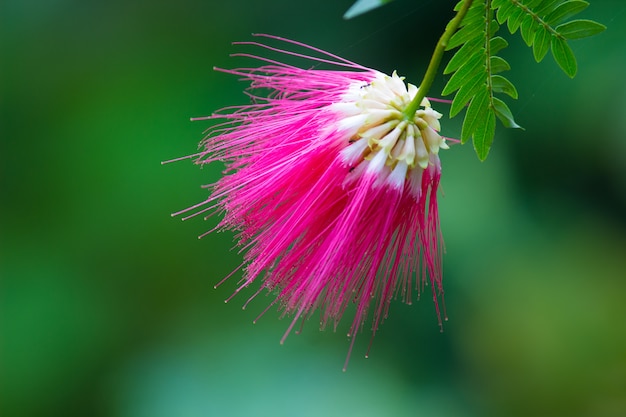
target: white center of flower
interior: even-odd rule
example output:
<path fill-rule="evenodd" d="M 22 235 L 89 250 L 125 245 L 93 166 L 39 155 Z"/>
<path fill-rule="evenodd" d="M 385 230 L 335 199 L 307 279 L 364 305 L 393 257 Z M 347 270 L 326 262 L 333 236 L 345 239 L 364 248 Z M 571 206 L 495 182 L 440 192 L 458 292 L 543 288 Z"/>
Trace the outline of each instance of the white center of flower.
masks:
<path fill-rule="evenodd" d="M 401 77 L 394 73 L 390 76 L 380 73 L 370 84 L 353 84 L 344 95 L 341 102 L 333 105 L 334 110 L 339 111 L 344 116 L 339 127 L 345 134 L 350 145 L 343 149 L 341 153 L 344 162 L 351 170 L 364 169 L 370 172 L 375 172 L 381 176 L 380 181 L 384 181 L 395 187 L 402 187 L 407 179 L 413 182 L 427 168 L 432 156 L 437 154 L 440 148 L 447 149 L 446 141 L 437 133 L 440 129 L 439 119 L 442 115 L 431 108 L 428 100 L 424 99 L 412 120 L 406 120 L 404 110 L 416 95 L 418 88 L 411 84 L 406 85 Z"/>

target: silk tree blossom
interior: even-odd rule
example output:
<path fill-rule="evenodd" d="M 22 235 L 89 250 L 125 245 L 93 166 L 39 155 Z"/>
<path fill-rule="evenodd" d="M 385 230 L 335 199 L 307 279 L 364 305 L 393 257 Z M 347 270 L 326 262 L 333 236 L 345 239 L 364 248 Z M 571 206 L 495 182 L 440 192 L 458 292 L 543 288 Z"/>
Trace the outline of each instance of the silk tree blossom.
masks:
<path fill-rule="evenodd" d="M 438 151 L 449 148 L 439 133 L 441 116 L 425 98 L 413 117 L 407 117 L 404 111 L 419 90 L 394 73 L 390 76 L 304 44 L 268 35 L 257 35 L 303 49 L 314 55 L 302 54 L 255 42 L 240 43 L 311 60 L 318 64 L 331 65 L 334 69 L 303 69 L 258 56 L 239 54 L 263 61 L 263 66 L 221 71 L 239 76 L 251 84 L 247 92 L 253 104 L 224 109 L 204 119 L 223 119 L 221 123 L 210 128 L 199 153 L 190 156 L 200 165 L 221 161 L 226 164 L 223 178 L 207 187 L 212 191 L 209 199 L 174 215 L 185 214 L 185 219 L 203 213 L 222 212 L 224 217 L 215 229 L 235 231 L 238 244 L 244 253 L 242 281 L 230 298 L 256 281 L 260 287 L 244 305 L 265 290 L 276 296 L 262 314 L 275 304 L 292 319 L 281 344 L 300 318 L 303 322 L 319 309 L 321 329 L 330 323 L 335 329 L 351 303 L 354 316 L 348 335 L 351 339 L 346 365 L 357 333 L 366 322 L 371 322 L 372 337 L 386 317 L 391 300 L 398 297 L 410 304 L 426 283 L 430 285 L 437 315 L 441 326 L 439 299 L 443 295 L 441 263 L 442 246 L 437 205 L 437 192 L 442 171 Z"/>

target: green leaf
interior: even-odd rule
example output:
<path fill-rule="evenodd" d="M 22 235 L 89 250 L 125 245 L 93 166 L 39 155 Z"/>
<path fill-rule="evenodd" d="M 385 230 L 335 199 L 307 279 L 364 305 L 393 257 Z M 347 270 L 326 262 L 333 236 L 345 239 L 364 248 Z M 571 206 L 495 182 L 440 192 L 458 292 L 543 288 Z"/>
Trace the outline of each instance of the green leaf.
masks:
<path fill-rule="evenodd" d="M 488 108 L 483 123 L 480 124 L 473 135 L 473 142 L 474 148 L 479 159 L 483 162 L 487 157 L 495 135 L 495 118 L 493 110 Z"/>
<path fill-rule="evenodd" d="M 519 98 L 518 97 L 518 93 L 514 85 L 506 78 L 499 75 L 493 75 L 491 78 L 492 91 L 500 93 L 504 93 L 515 99 Z"/>
<path fill-rule="evenodd" d="M 347 20 L 372 10 L 392 1 L 393 0 L 358 0 L 344 13 L 343 18 Z"/>
<path fill-rule="evenodd" d="M 545 0 L 540 3 L 537 7 L 533 9 L 533 12 L 538 16 L 545 16 L 546 14 L 550 13 L 555 9 L 558 4 L 558 1 L 552 0 Z"/>
<path fill-rule="evenodd" d="M 511 15 L 517 8 L 515 4 L 511 2 L 506 2 L 501 6 L 497 8 L 496 15 L 497 21 L 501 24 L 503 24 Z"/>
<path fill-rule="evenodd" d="M 565 23 L 556 27 L 556 30 L 559 34 L 568 39 L 577 39 L 592 36 L 602 32 L 607 28 L 603 25 L 594 21 L 580 19 L 582 20 L 576 20 Z"/>
<path fill-rule="evenodd" d="M 546 16 L 544 20 L 551 26 L 558 24 L 577 14 L 589 6 L 588 2 L 580 0 L 570 0 L 562 3 L 553 11 Z"/>
<path fill-rule="evenodd" d="M 456 52 L 449 62 L 442 73 L 447 74 L 455 71 L 465 63 L 473 55 L 483 42 L 482 37 L 478 37 L 466 43 Z"/>
<path fill-rule="evenodd" d="M 491 56 L 490 60 L 490 64 L 491 74 L 496 74 L 505 71 L 510 70 L 510 66 L 508 62 L 502 58 L 497 56 Z"/>
<path fill-rule="evenodd" d="M 550 48 L 551 34 L 543 27 L 541 25 L 535 33 L 533 43 L 533 54 L 536 62 L 541 62 L 544 58 Z"/>
<path fill-rule="evenodd" d="M 450 50 L 455 48 L 472 39 L 480 35 L 484 29 L 484 25 L 478 24 L 470 24 L 465 26 L 464 26 L 453 35 L 450 39 L 446 48 L 446 50 Z"/>
<path fill-rule="evenodd" d="M 516 9 L 511 15 L 507 21 L 507 25 L 509 30 L 511 34 L 515 33 L 519 27 L 526 13 L 523 9 L 519 8 L 516 8 Z"/>
<path fill-rule="evenodd" d="M 492 56 L 496 54 L 500 51 L 508 46 L 508 43 L 504 38 L 500 37 L 495 37 L 491 39 L 490 40 L 490 53 Z"/>
<path fill-rule="evenodd" d="M 452 76 L 442 91 L 442 95 L 448 95 L 459 88 L 471 77 L 472 77 L 484 67 L 484 49 L 481 48 L 480 53 L 477 53 L 457 70 Z"/>
<path fill-rule="evenodd" d="M 473 98 L 467 111 L 465 117 L 462 127 L 461 138 L 461 142 L 464 143 L 471 137 L 480 125 L 484 123 L 487 114 L 489 110 L 489 90 L 485 87 L 478 92 Z"/>
<path fill-rule="evenodd" d="M 465 83 L 459 90 L 456 94 L 451 105 L 450 110 L 450 117 L 452 118 L 462 110 L 470 99 L 478 92 L 481 87 L 484 87 L 486 76 L 487 78 L 486 72 L 481 72 Z"/>
<path fill-rule="evenodd" d="M 508 107 L 503 101 L 499 99 L 494 97 L 493 100 L 493 104 L 496 116 L 499 118 L 503 125 L 507 128 L 513 128 L 524 129 L 516 123 L 513 117 L 512 113 Z"/>
<path fill-rule="evenodd" d="M 552 0 L 528 0 L 530 1 L 525 1 L 525 3 L 526 7 L 532 10 L 533 10 L 543 2 L 546 1 L 554 1 Z"/>
<path fill-rule="evenodd" d="M 464 25 L 468 24 L 469 22 L 478 21 L 484 21 L 484 7 L 478 3 L 474 3 L 472 7 L 468 11 L 461 24 Z"/>
<path fill-rule="evenodd" d="M 534 33 L 538 25 L 534 19 L 532 15 L 526 15 L 522 21 L 520 28 L 520 32 L 525 43 L 530 47 L 534 39 Z"/>
<path fill-rule="evenodd" d="M 500 26 L 496 20 L 494 18 L 490 23 L 490 27 L 489 38 L 492 38 L 496 34 L 500 27 Z"/>
<path fill-rule="evenodd" d="M 552 54 L 555 60 L 559 66 L 570 78 L 574 77 L 577 71 L 577 65 L 575 57 L 571 49 L 565 40 L 557 37 L 553 37 L 551 42 L 551 46 Z"/>

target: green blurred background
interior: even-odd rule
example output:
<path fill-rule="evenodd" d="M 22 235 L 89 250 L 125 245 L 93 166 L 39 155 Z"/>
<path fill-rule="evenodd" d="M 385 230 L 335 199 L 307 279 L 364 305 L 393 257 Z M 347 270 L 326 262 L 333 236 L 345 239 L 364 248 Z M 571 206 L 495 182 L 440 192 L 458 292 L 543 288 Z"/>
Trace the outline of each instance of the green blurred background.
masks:
<path fill-rule="evenodd" d="M 397 301 L 376 339 L 369 360 L 363 358 L 369 339 L 367 331 L 358 338 L 348 372 L 340 372 L 348 346 L 344 330 L 319 332 L 313 320 L 301 335 L 292 335 L 282 347 L 278 342 L 289 322 L 272 310 L 256 326 L 250 323 L 270 300 L 261 296 L 244 312 L 245 294 L 224 305 L 237 280 L 214 290 L 213 285 L 240 263 L 229 232 L 195 239 L 216 220 L 181 222 L 168 214 L 202 200 L 206 193 L 198 186 L 218 179 L 220 166 L 199 169 L 187 161 L 161 167 L 160 161 L 192 153 L 208 123 L 188 121 L 227 105 L 246 103 L 237 78 L 212 71 L 212 66 L 233 67 L 231 41 L 249 40 L 252 32 L 272 33 L 312 44 L 388 73 L 395 69 L 416 84 L 455 1 L 398 1 L 349 22 L 340 18 L 353 0 L 307 2 L 264 0 L 150 2 L 146 1 L 5 0 L 0 3 L 0 190 L 1 194 L 0 345 L 0 416 L 105 416 L 124 417 L 275 416 L 626 416 L 626 195 L 626 6 L 622 0 L 595 0 L 583 17 L 599 20 L 610 28 L 603 35 L 571 43 L 579 59 L 579 75 L 570 81 L 549 58 L 537 66 L 530 51 L 516 38 L 502 54 L 513 64 L 510 77 L 518 87 L 520 99 L 510 105 L 526 132 L 499 130 L 489 160 L 479 163 L 470 146 L 456 146 L 442 155 L 444 170 L 441 217 L 447 248 L 444 270 L 449 320 L 440 334 L 430 296 L 410 307 Z M 442 122 L 445 136 L 460 137 L 460 121 Z M 431 94 L 442 90 L 443 76 Z"/>

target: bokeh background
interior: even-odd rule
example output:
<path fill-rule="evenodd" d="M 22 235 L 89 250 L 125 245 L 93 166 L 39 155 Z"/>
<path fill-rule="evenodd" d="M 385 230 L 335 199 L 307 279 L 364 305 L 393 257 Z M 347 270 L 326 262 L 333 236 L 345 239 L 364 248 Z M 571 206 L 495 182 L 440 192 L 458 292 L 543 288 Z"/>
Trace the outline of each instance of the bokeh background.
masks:
<path fill-rule="evenodd" d="M 348 345 L 344 330 L 318 332 L 313 319 L 302 335 L 291 335 L 283 347 L 278 343 L 288 323 L 273 310 L 254 326 L 251 322 L 270 300 L 262 296 L 243 312 L 244 295 L 225 305 L 236 279 L 215 290 L 212 286 L 241 262 L 229 232 L 196 239 L 216 221 L 172 219 L 169 214 L 206 198 L 200 186 L 218 179 L 221 166 L 199 169 L 188 161 L 162 166 L 159 162 L 194 152 L 207 123 L 188 120 L 228 105 L 247 102 L 237 78 L 212 71 L 212 66 L 233 67 L 231 41 L 251 39 L 251 32 L 272 33 L 312 44 L 385 72 L 396 70 L 418 84 L 431 50 L 450 15 L 454 1 L 398 1 L 348 22 L 340 18 L 353 0 L 302 2 L 284 0 L 156 1 L 4 0 L 0 4 L 0 287 L 0 416 L 188 417 L 205 416 L 626 416 L 626 42 L 626 5 L 620 0 L 596 0 L 583 15 L 610 27 L 598 37 L 571 42 L 579 61 L 579 73 L 573 81 L 562 74 L 550 56 L 538 66 L 517 35 L 503 54 L 514 66 L 509 75 L 519 89 L 520 99 L 510 105 L 525 132 L 499 129 L 489 160 L 480 164 L 470 146 L 456 146 L 442 155 L 444 170 L 440 209 L 447 250 L 444 269 L 449 320 L 440 334 L 430 296 L 408 307 L 397 301 L 376 338 L 369 360 L 363 357 L 369 341 L 367 331 L 358 338 L 348 372 L 341 372 Z M 443 121 L 445 136 L 460 136 L 460 120 Z M 441 76 L 431 95 L 440 90 L 446 79 Z"/>

